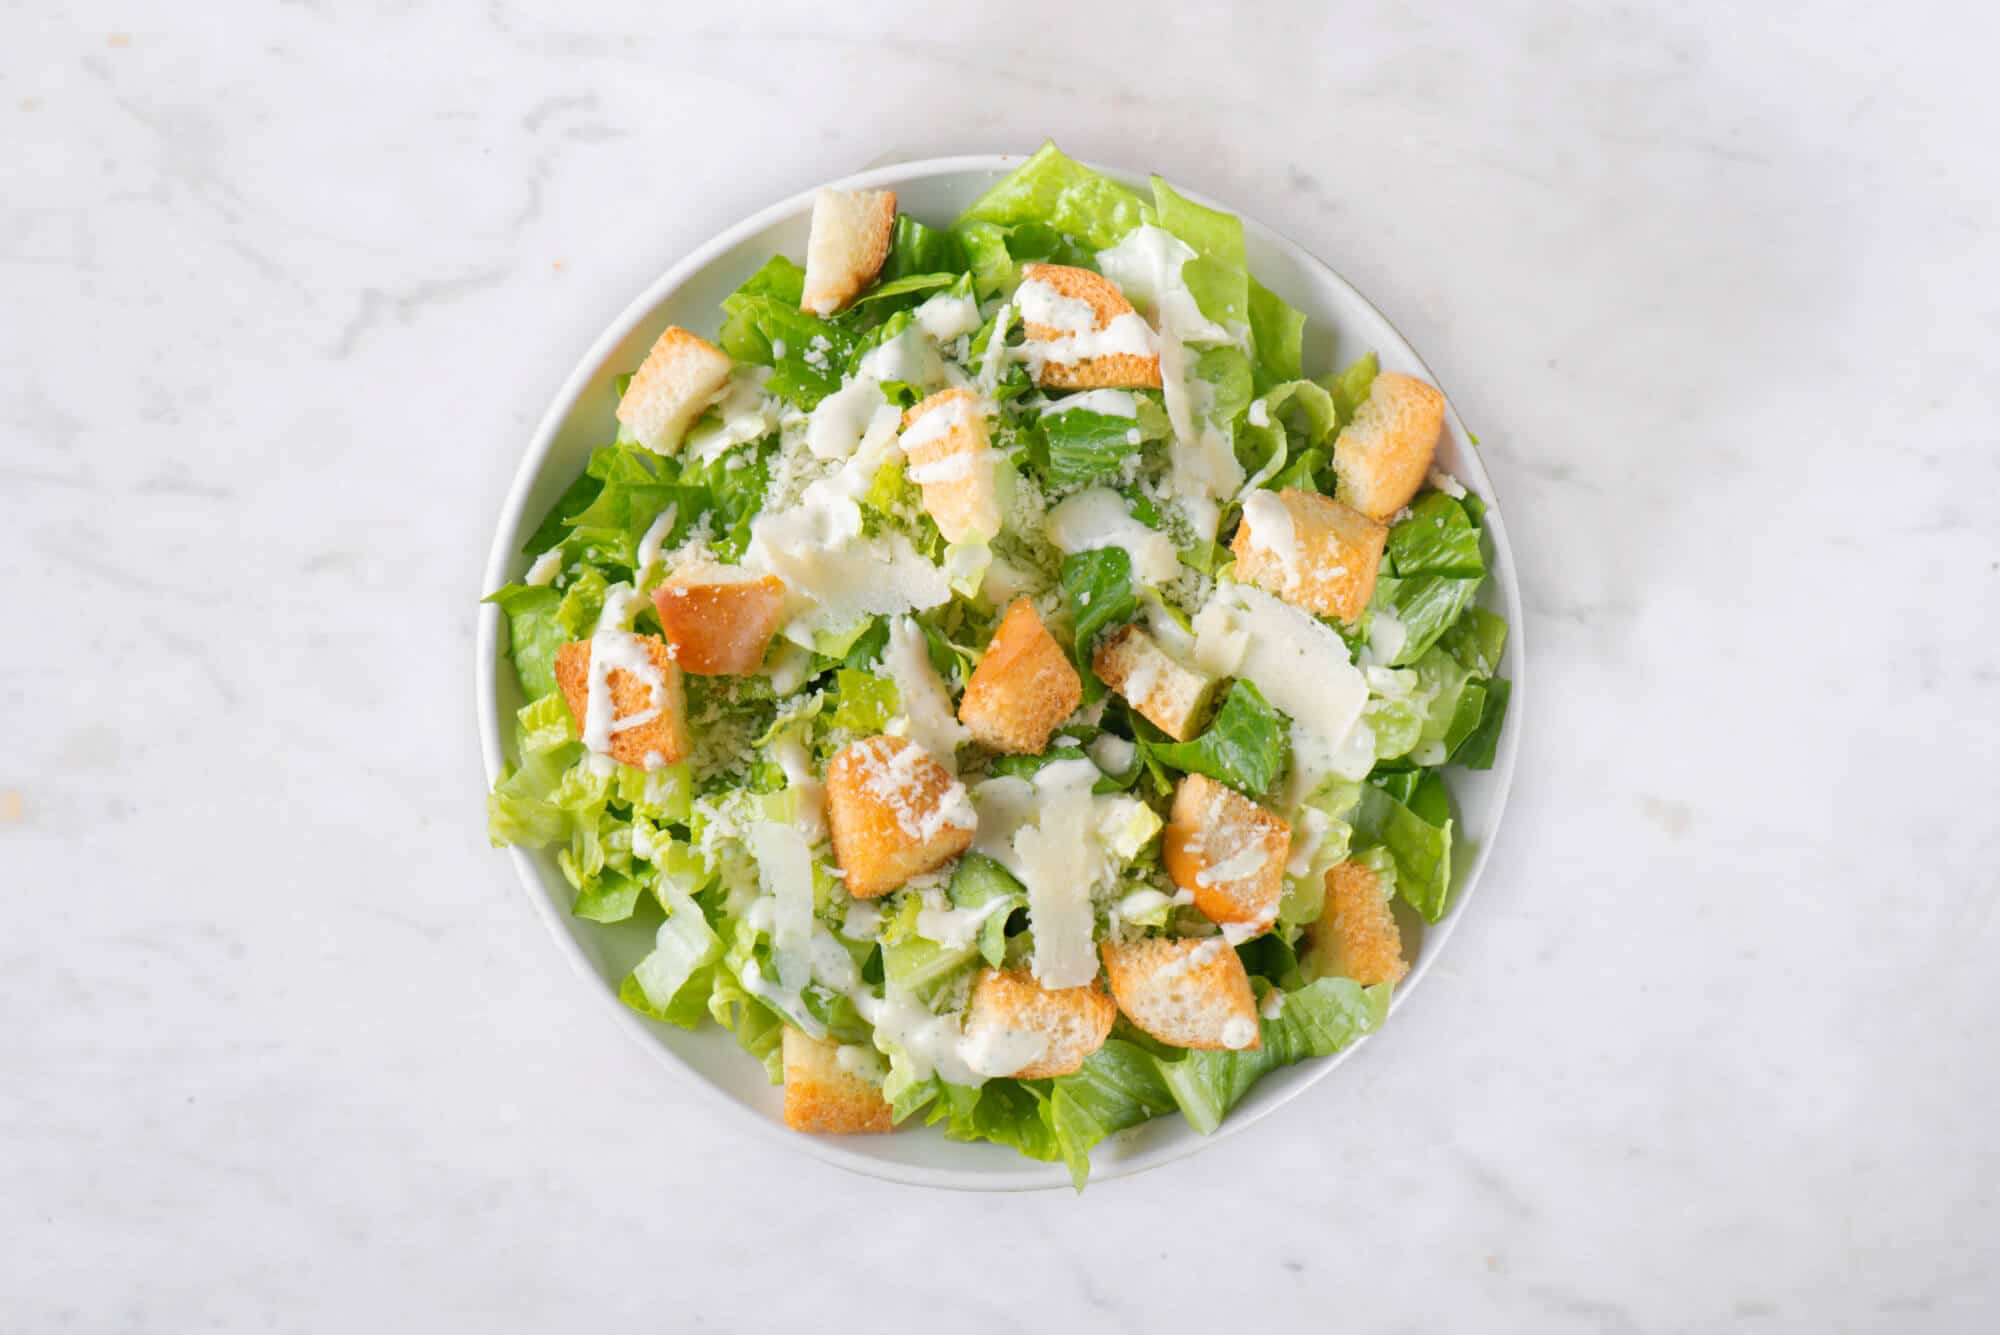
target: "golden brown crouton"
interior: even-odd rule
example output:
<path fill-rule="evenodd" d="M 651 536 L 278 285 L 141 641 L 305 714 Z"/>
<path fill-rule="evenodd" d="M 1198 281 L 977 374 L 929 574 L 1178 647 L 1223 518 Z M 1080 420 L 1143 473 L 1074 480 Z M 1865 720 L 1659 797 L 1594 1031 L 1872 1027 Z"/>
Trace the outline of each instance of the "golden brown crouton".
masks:
<path fill-rule="evenodd" d="M 1325 877 L 1326 898 L 1322 917 L 1307 928 L 1307 944 L 1300 957 L 1314 976 L 1340 976 L 1370 986 L 1380 983 L 1399 983 L 1409 970 L 1403 957 L 1400 934 L 1388 897 L 1383 894 L 1376 873 L 1363 863 L 1349 861 L 1330 868 Z"/>
<path fill-rule="evenodd" d="M 1275 492 L 1260 489 L 1245 499 L 1242 521 L 1230 546 L 1237 563 L 1237 576 L 1318 615 L 1353 623 L 1368 606 L 1376 583 L 1388 528 L 1332 499 L 1310 492 L 1290 488 Z"/>
<path fill-rule="evenodd" d="M 657 636 L 636 636 L 663 680 L 656 700 L 647 682 L 621 669 L 613 668 L 605 675 L 614 714 L 607 754 L 620 763 L 645 768 L 674 763 L 686 757 L 689 747 L 683 678 L 669 647 Z M 585 732 L 592 652 L 588 640 L 563 644 L 557 651 L 554 667 L 557 683 L 580 732 Z M 623 720 L 657 709 L 657 717 L 629 726 L 619 726 Z"/>
<path fill-rule="evenodd" d="M 704 340 L 682 328 L 670 326 L 659 337 L 632 378 L 615 411 L 618 419 L 638 442 L 649 449 L 670 454 L 678 450 L 683 434 L 727 383 L 732 362 L 728 356 Z"/>
<path fill-rule="evenodd" d="M 829 1040 L 814 1039 L 788 1024 L 782 1034 L 785 1124 L 793 1130 L 814 1134 L 885 1133 L 894 1129 L 890 1106 L 884 1098 L 878 1082 L 869 1078 L 866 1072 L 879 1062 L 872 1051 L 858 1051 L 861 1059 L 844 1067 L 840 1059 L 841 1045 Z"/>
<path fill-rule="evenodd" d="M 1175 740 L 1185 741 L 1197 732 L 1218 681 L 1175 661 L 1139 625 L 1126 625 L 1103 636 L 1093 653 L 1092 666 L 1095 674 L 1143 716 Z"/>
<path fill-rule="evenodd" d="M 957 715 L 980 744 L 1005 753 L 1035 754 L 1044 750 L 1053 731 L 1076 710 L 1081 700 L 1081 680 L 1056 641 L 1043 626 L 1030 600 L 1021 596 L 1009 608 L 966 686 Z"/>
<path fill-rule="evenodd" d="M 1160 364 L 1156 353 L 1103 353 L 1071 362 L 1044 360 L 1037 366 L 1036 383 L 1045 388 L 1082 389 L 1106 387 L 1161 387 Z M 1088 269 L 1031 262 L 1022 269 L 1023 283 L 1040 282 L 1053 289 L 1059 297 L 1086 304 L 1092 315 L 1091 331 L 1103 331 L 1122 315 L 1139 319 L 1132 305 L 1112 281 Z M 1051 325 L 1028 318 L 1024 312 L 1024 330 L 1031 341 L 1052 343 L 1085 331 Z"/>
<path fill-rule="evenodd" d="M 1386 520 L 1411 501 L 1428 475 L 1444 422 L 1444 398 L 1438 390 L 1424 382 L 1395 372 L 1376 375 L 1367 399 L 1335 440 L 1334 463 L 1340 499 L 1371 519 Z"/>
<path fill-rule="evenodd" d="M 884 735 L 848 743 L 831 761 L 825 778 L 827 818 L 833 849 L 849 893 L 857 898 L 876 898 L 899 887 L 911 877 L 936 868 L 962 853 L 972 842 L 977 819 L 964 786 L 917 744 L 901 737 Z"/>
<path fill-rule="evenodd" d="M 787 592 L 783 581 L 774 576 L 745 577 L 742 572 L 717 567 L 695 568 L 675 573 L 651 595 L 667 640 L 673 646 L 676 660 L 684 670 L 699 675 L 743 675 L 757 671 L 769 641 L 783 620 Z"/>
<path fill-rule="evenodd" d="M 974 1051 L 999 1055 L 1006 1066 L 1027 1050 L 1035 1050 L 1031 1059 L 1013 1070 L 982 1072 L 1025 1079 L 1053 1077 L 1074 1072 L 1105 1042 L 1117 1014 L 1117 1006 L 1094 981 L 1086 986 L 1057 989 L 1043 988 L 1028 969 L 1000 970 L 983 969 L 973 986 L 963 1030 Z"/>
<path fill-rule="evenodd" d="M 888 191 L 842 192 L 822 188 L 815 197 L 808 242 L 801 310 L 826 317 L 844 308 L 871 283 L 883 265 L 891 248 L 896 214 L 896 194 Z"/>
<path fill-rule="evenodd" d="M 1160 1041 L 1185 1048 L 1235 1050 L 1253 1050 L 1262 1047 L 1256 1001 L 1240 958 L 1221 936 L 1177 939 L 1148 938 L 1122 943 L 1106 941 L 1101 948 L 1113 996 L 1119 1008 L 1136 1027 Z"/>
<path fill-rule="evenodd" d="M 1223 784 L 1200 774 L 1187 774 L 1179 780 L 1162 844 L 1163 863 L 1175 885 L 1193 895 L 1196 907 L 1214 922 L 1268 925 L 1278 912 L 1291 829 L 1285 820 Z"/>
<path fill-rule="evenodd" d="M 905 412 L 900 442 L 908 461 L 906 476 L 921 487 L 924 506 L 948 542 L 988 541 L 1000 531 L 1002 519 L 995 454 L 990 448 L 986 423 L 977 396 L 965 388 L 951 388 L 935 393 Z"/>

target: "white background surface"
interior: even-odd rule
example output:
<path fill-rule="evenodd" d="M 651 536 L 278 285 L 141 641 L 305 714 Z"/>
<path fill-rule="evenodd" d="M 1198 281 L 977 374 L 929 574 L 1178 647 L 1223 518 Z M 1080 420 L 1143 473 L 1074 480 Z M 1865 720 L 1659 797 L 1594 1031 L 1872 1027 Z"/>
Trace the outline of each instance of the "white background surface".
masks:
<path fill-rule="evenodd" d="M 1686 6 L 1664 13 L 1263 4 L 1232 23 L 1142 11 L 1077 27 L 1073 5 L 811 7 L 744 18 L 643 6 L 286 6 L 0 9 L 0 625 L 0 1329 L 955 1329 L 1991 1330 L 2000 1320 L 1995 763 L 2000 730 L 2000 284 L 1993 20 L 1985 8 Z M 1422 349 L 1484 445 L 1520 551 L 1536 664 L 1516 800 L 1480 898 L 1419 1002 L 1331 1082 L 1204 1156 L 1082 1196 L 951 1197 L 852 1179 L 725 1122 L 606 1020 L 484 841 L 469 645 L 488 529 L 531 424 L 586 343 L 642 284 L 715 230 L 775 198 L 884 158 L 1032 147 L 1051 134 L 1074 154 L 1156 170 L 1278 226 L 1348 274 Z"/>

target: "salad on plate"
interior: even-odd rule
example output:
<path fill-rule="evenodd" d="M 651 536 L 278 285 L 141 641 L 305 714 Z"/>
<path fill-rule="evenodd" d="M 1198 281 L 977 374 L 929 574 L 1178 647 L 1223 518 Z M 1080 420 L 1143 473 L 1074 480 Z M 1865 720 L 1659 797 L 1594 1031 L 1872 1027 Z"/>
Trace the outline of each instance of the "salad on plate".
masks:
<path fill-rule="evenodd" d="M 775 255 L 726 298 L 713 331 L 668 328 L 620 387 L 618 427 L 533 532 L 520 579 L 494 592 L 526 703 L 488 809 L 494 842 L 553 849 L 580 918 L 645 926 L 652 944 L 621 985 L 623 1002 L 665 1025 L 721 1024 L 782 1089 L 786 1124 L 808 1134 L 886 1132 L 915 1120 L 1066 1165 L 1080 1186 L 1104 1137 L 1170 1113 L 1209 1133 L 1266 1071 L 1337 1051 L 1380 1026 L 1421 931 L 1451 904 L 1454 819 L 1448 768 L 1492 766 L 1508 700 L 1504 621 L 1475 602 L 1485 575 L 1482 503 L 1434 466 L 1445 406 L 1436 388 L 1361 355 L 1340 369 L 1302 366 L 1303 315 L 1247 272 L 1241 223 L 1152 179 L 1150 197 L 1074 162 L 1047 145 L 953 220 L 904 216 L 890 191 L 819 192 L 803 264 Z"/>

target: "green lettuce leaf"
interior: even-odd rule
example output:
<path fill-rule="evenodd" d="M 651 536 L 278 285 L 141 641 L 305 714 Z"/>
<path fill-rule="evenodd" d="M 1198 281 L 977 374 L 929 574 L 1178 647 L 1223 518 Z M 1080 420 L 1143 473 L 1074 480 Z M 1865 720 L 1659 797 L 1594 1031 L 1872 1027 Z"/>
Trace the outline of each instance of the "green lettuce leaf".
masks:
<path fill-rule="evenodd" d="M 1186 742 L 1156 741 L 1141 742 L 1151 757 L 1165 766 L 1187 772 L 1203 774 L 1233 787 L 1256 799 L 1271 789 L 1284 771 L 1289 753 L 1288 733 L 1282 715 L 1266 701 L 1256 686 L 1245 678 L 1234 681 L 1211 723 L 1200 735 Z"/>
<path fill-rule="evenodd" d="M 1447 792 L 1438 776 L 1428 771 L 1411 771 L 1409 776 L 1386 776 L 1392 783 L 1372 781 L 1365 786 L 1353 821 L 1357 846 L 1384 848 L 1395 864 L 1397 892 L 1428 921 L 1437 922 L 1448 908 L 1451 892 L 1450 856 L 1453 826 Z M 1394 790 L 1402 786 L 1408 795 L 1400 798 Z"/>
<path fill-rule="evenodd" d="M 1110 246 L 1149 218 L 1152 210 L 1136 192 L 1066 157 L 1050 142 L 986 192 L 961 215 L 955 230 L 967 223 L 989 223 L 1007 226 L 1038 222 L 1100 249 Z"/>
<path fill-rule="evenodd" d="M 1487 678 L 1497 673 L 1506 645 L 1508 627 L 1504 618 L 1477 606 L 1470 608 L 1444 632 L 1437 645 L 1453 657 L 1476 678 Z"/>
<path fill-rule="evenodd" d="M 1352 363 L 1337 375 L 1328 378 L 1322 382 L 1331 394 L 1337 410 L 1339 423 L 1343 426 L 1352 421 L 1358 408 L 1367 398 L 1380 367 L 1376 354 L 1371 351 Z"/>
<path fill-rule="evenodd" d="M 1203 314 L 1210 320 L 1234 332 L 1251 327 L 1250 285 L 1241 220 L 1235 216 L 1191 202 L 1156 175 L 1151 180 L 1159 226 L 1175 235 L 1197 253 L 1184 265 L 1181 276 Z"/>
<path fill-rule="evenodd" d="M 555 691 L 554 659 L 559 648 L 572 637 L 557 615 L 563 596 L 550 586 L 509 584 L 483 600 L 496 605 L 507 618 L 509 633 L 509 652 L 525 694 L 532 698 L 545 696 Z"/>
<path fill-rule="evenodd" d="M 1100 482 L 1116 482 L 1129 478 L 1128 463 L 1137 459 L 1146 443 L 1166 438 L 1171 426 L 1160 403 L 1150 395 L 1137 394 L 1137 417 L 1125 417 L 1076 408 L 1044 414 L 1038 423 L 1046 446 L 1045 472 L 1050 483 L 1060 488 Z"/>
<path fill-rule="evenodd" d="M 1102 630 L 1126 623 L 1136 617 L 1139 607 L 1129 553 L 1122 548 L 1106 547 L 1072 554 L 1063 560 L 1060 578 L 1075 628 L 1073 653 L 1078 666 L 1086 671 L 1086 681 L 1095 680 L 1088 670 L 1096 638 Z"/>
<path fill-rule="evenodd" d="M 915 275 L 961 275 L 971 271 L 962 243 L 951 231 L 931 227 L 905 214 L 898 213 L 889 252 L 880 276 L 884 285 Z"/>
<path fill-rule="evenodd" d="M 620 1000 L 644 1015 L 688 1029 L 695 1028 L 707 1014 L 714 985 L 713 965 L 721 956 L 723 946 L 694 900 L 677 888 L 663 882 L 656 890 L 670 914 L 657 932 L 654 947 L 621 983 Z"/>
<path fill-rule="evenodd" d="M 1302 340 L 1305 316 L 1290 306 L 1251 276 L 1248 281 L 1249 319 L 1255 356 L 1256 390 L 1261 393 L 1282 382 L 1300 379 L 1302 375 Z"/>
<path fill-rule="evenodd" d="M 1511 692 L 1511 685 L 1507 679 L 1495 677 L 1483 682 L 1480 717 L 1474 726 L 1457 744 L 1451 755 L 1452 761 L 1474 770 L 1485 770 L 1493 767 Z"/>
<path fill-rule="evenodd" d="M 1480 549 L 1479 530 L 1472 524 L 1461 502 L 1442 491 L 1424 494 L 1410 509 L 1409 515 L 1391 528 L 1387 541 L 1387 555 L 1397 576 L 1433 575 L 1470 578 L 1482 577 L 1487 571 Z"/>

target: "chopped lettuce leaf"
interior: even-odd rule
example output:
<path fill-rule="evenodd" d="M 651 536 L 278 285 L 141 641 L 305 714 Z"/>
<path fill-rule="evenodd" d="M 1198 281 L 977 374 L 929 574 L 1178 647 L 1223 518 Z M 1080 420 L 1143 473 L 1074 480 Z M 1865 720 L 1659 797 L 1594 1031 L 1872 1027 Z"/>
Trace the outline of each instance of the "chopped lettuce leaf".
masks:
<path fill-rule="evenodd" d="M 1169 768 L 1202 774 L 1238 789 L 1254 799 L 1269 791 L 1284 772 L 1289 753 L 1288 732 L 1282 715 L 1265 700 L 1261 692 L 1247 678 L 1234 680 L 1213 720 L 1200 735 L 1186 742 L 1152 741 L 1142 743 L 1153 758 Z"/>
<path fill-rule="evenodd" d="M 1030 223 L 1045 225 L 1097 248 L 1108 247 L 1149 218 L 1152 210 L 1136 192 L 1066 157 L 1050 141 L 985 193 L 962 214 L 958 223 L 981 222 L 1010 226 Z"/>
<path fill-rule="evenodd" d="M 1453 823 L 1442 780 L 1429 771 L 1413 771 L 1414 779 L 1405 798 L 1399 798 L 1389 785 L 1373 781 L 1365 786 L 1354 819 L 1355 839 L 1359 846 L 1385 848 L 1395 864 L 1397 892 L 1429 922 L 1438 922 L 1448 907 L 1451 891 L 1450 854 Z"/>
<path fill-rule="evenodd" d="M 1088 671 L 1095 642 L 1100 631 L 1130 622 L 1138 613 L 1138 599 L 1129 552 L 1120 547 L 1104 547 L 1072 554 L 1064 559 L 1060 577 L 1074 626 L 1074 655 L 1079 667 L 1086 670 L 1086 681 L 1096 680 Z"/>
<path fill-rule="evenodd" d="M 1248 281 L 1249 320 L 1256 359 L 1256 389 L 1261 393 L 1282 382 L 1300 379 L 1302 375 L 1301 347 L 1305 317 L 1251 276 Z"/>
<path fill-rule="evenodd" d="M 524 692 L 531 697 L 543 697 L 555 691 L 554 661 L 558 648 L 573 637 L 556 614 L 564 596 L 549 586 L 509 584 L 483 600 L 495 604 L 507 618 L 510 655 Z"/>
<path fill-rule="evenodd" d="M 1434 575 L 1470 578 L 1482 577 L 1487 571 L 1480 549 L 1479 530 L 1473 526 L 1461 502 L 1441 491 L 1425 494 L 1411 508 L 1407 516 L 1391 528 L 1387 541 L 1387 556 L 1397 576 Z"/>

